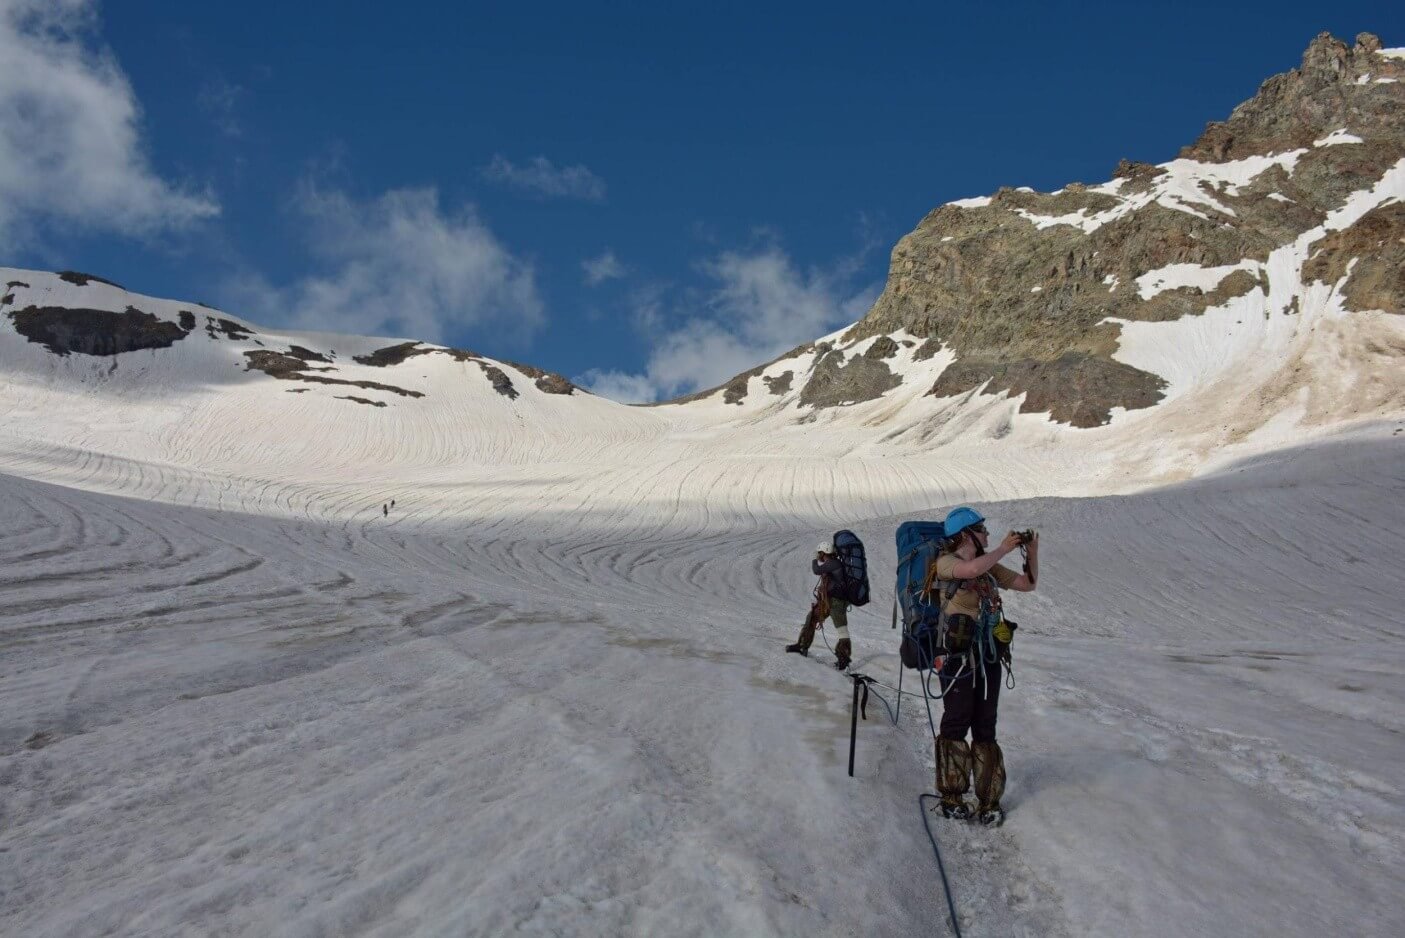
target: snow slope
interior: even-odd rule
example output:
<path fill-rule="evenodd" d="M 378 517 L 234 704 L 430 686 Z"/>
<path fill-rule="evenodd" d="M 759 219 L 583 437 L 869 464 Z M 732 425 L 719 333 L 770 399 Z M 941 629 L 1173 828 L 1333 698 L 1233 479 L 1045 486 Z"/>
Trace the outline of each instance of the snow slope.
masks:
<path fill-rule="evenodd" d="M 895 729 L 876 700 L 860 730 L 857 778 L 845 777 L 849 684 L 824 663 L 784 655 L 809 594 L 805 558 L 816 528 L 805 514 L 717 534 L 638 535 L 526 517 L 513 527 L 400 516 L 327 520 L 209 510 L 94 493 L 1 476 L 0 771 L 5 790 L 0 915 L 5 934 L 941 934 L 945 908 L 915 798 L 931 785 L 932 749 L 920 698 L 906 698 Z M 1405 835 L 1402 583 L 1401 442 L 1346 439 L 1277 455 L 1189 484 L 1122 497 L 1029 500 L 985 506 L 995 523 L 1039 525 L 1049 546 L 1040 593 L 1015 598 L 1018 685 L 1002 702 L 1011 823 L 997 832 L 938 827 L 966 934 L 1073 934 L 1397 934 L 1405 918 L 1397 877 Z M 881 600 L 855 618 L 858 669 L 895 680 L 895 645 Z M 880 585 L 891 576 L 893 516 L 862 522 Z"/>

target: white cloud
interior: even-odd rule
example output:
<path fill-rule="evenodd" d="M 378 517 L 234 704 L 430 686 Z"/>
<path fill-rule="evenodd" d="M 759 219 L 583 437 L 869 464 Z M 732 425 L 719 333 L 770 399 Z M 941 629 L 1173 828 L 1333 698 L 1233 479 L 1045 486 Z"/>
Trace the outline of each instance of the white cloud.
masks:
<path fill-rule="evenodd" d="M 543 198 L 570 198 L 596 202 L 605 200 L 606 188 L 604 180 L 582 165 L 558 167 L 545 157 L 537 156 L 519 167 L 501 155 L 495 155 L 490 164 L 481 171 L 487 179 L 529 192 Z"/>
<path fill-rule="evenodd" d="M 591 369 L 575 379 L 575 383 L 590 390 L 597 395 L 622 403 L 630 404 L 649 403 L 658 399 L 658 391 L 653 382 L 645 375 L 638 375 L 617 371 L 598 369 Z"/>
<path fill-rule="evenodd" d="M 627 271 L 617 258 L 612 250 L 608 249 L 598 257 L 587 259 L 581 263 L 585 274 L 585 280 L 588 285 L 595 286 L 607 280 L 621 278 Z"/>
<path fill-rule="evenodd" d="M 770 247 L 753 254 L 726 252 L 701 265 L 714 284 L 701 303 L 701 310 L 685 316 L 680 324 L 657 337 L 643 373 L 595 370 L 582 376 L 580 383 L 603 396 L 633 402 L 663 399 L 716 385 L 747 369 L 860 318 L 878 295 L 880 283 L 856 290 L 851 283 L 857 269 L 857 259 L 847 259 L 830 270 L 799 271 L 780 248 Z M 649 308 L 638 312 L 641 323 L 661 322 L 656 296 L 645 295 Z"/>
<path fill-rule="evenodd" d="M 110 52 L 97 46 L 95 4 L 89 0 L 0 0 L 0 167 L 0 246 L 9 247 L 36 241 L 36 227 L 44 224 L 141 236 L 179 227 L 218 214 L 219 207 L 211 195 L 187 191 L 158 177 L 149 165 L 140 141 L 140 108 L 127 78 Z"/>
<path fill-rule="evenodd" d="M 343 193 L 306 186 L 296 202 L 309 227 L 310 244 L 331 270 L 279 288 L 255 277 L 227 283 L 227 293 L 257 321 L 260 317 L 297 328 L 338 331 L 366 335 L 391 335 L 439 343 L 454 328 L 495 325 L 524 339 L 542 324 L 543 310 L 531 266 L 510 254 L 469 206 L 454 214 L 442 213 L 435 189 L 395 189 L 368 203 L 357 203 Z"/>

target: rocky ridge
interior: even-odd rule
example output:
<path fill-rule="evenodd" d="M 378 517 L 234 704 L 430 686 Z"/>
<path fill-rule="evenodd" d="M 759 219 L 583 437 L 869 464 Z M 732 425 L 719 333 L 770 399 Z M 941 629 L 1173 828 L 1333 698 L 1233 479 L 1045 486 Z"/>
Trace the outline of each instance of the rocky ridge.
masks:
<path fill-rule="evenodd" d="M 206 342 L 233 344 L 242 358 L 243 371 L 263 374 L 273 379 L 315 385 L 350 387 L 387 393 L 406 400 L 426 397 L 423 392 L 366 377 L 366 369 L 390 369 L 422 356 L 440 356 L 477 367 L 498 395 L 514 401 L 521 395 L 506 369 L 515 370 L 544 395 L 571 395 L 580 390 L 563 376 L 526 365 L 492 360 L 470 351 L 411 341 L 378 348 L 366 354 L 350 356 L 351 362 L 340 362 L 334 349 L 319 350 L 288 342 L 212 310 L 203 315 L 203 330 L 195 312 L 188 309 L 173 309 L 170 301 L 155 301 L 129 293 L 111 280 L 69 270 L 8 281 L 0 303 L 0 311 L 19 336 L 61 358 L 76 355 L 113 359 L 132 352 L 169 349 L 202 331 Z M 78 288 L 76 304 L 70 291 L 66 303 L 53 300 L 56 282 Z M 380 407 L 386 403 L 348 395 L 335 398 Z"/>
<path fill-rule="evenodd" d="M 1237 298 L 1270 296 L 1269 257 L 1316 229 L 1353 194 L 1371 189 L 1405 156 L 1405 56 L 1365 33 L 1351 46 L 1324 33 L 1311 42 L 1298 69 L 1270 78 L 1225 120 L 1212 123 L 1170 163 L 1154 165 L 1123 160 L 1105 185 L 1070 184 L 1053 194 L 1004 187 L 990 197 L 956 201 L 933 210 L 893 249 L 887 286 L 869 313 L 786 386 L 800 407 L 822 408 L 874 399 L 905 380 L 861 341 L 903 334 L 924 341 L 912 360 L 929 358 L 942 347 L 956 356 L 927 392 L 940 398 L 977 391 L 1023 396 L 1021 411 L 1047 413 L 1056 421 L 1084 428 L 1108 422 L 1115 408 L 1140 409 L 1158 403 L 1166 383 L 1159 376 L 1116 360 L 1123 322 L 1165 322 L 1203 313 Z M 1298 276 L 1301 283 L 1342 281 L 1349 309 L 1405 313 L 1405 210 L 1397 203 L 1377 207 L 1341 231 L 1322 231 Z M 727 403 L 741 404 L 764 365 L 696 398 L 723 392 Z M 1266 316 L 1294 316 L 1296 303 L 1262 312 Z M 781 358 L 808 355 L 815 347 L 803 346 Z"/>

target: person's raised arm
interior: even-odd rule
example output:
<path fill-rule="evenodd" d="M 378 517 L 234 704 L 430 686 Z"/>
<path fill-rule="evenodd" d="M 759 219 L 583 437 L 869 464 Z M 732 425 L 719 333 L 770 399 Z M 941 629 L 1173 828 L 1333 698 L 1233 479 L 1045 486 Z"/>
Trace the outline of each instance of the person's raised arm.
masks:
<path fill-rule="evenodd" d="M 958 560 L 953 569 L 955 578 L 964 580 L 976 578 L 985 574 L 1007 555 L 1019 547 L 1020 541 L 1017 534 L 1011 530 L 996 548 L 980 556 L 967 560 Z"/>

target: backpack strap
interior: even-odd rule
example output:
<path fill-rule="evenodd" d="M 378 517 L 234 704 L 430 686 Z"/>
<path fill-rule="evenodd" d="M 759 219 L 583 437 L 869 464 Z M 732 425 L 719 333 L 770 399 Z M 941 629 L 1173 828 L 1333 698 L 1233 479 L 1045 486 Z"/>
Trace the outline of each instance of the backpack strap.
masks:
<path fill-rule="evenodd" d="M 946 606 L 952 598 L 962 587 L 968 581 L 958 579 L 949 581 L 949 585 L 944 596 L 939 601 L 939 615 L 944 615 Z M 935 575 L 935 564 L 933 564 L 928 580 L 922 592 L 924 596 L 930 597 L 932 586 L 939 581 Z"/>
<path fill-rule="evenodd" d="M 945 593 L 944 599 L 939 601 L 938 608 L 937 634 L 944 646 L 946 639 L 946 631 L 945 626 L 946 614 L 945 610 L 947 605 L 964 581 L 960 580 L 953 580 Z"/>
<path fill-rule="evenodd" d="M 908 554 L 899 560 L 897 567 L 898 574 L 901 576 L 903 568 L 919 554 L 922 549 L 922 544 L 908 552 Z M 896 629 L 899 612 L 900 598 L 895 589 L 892 611 L 891 628 Z"/>

